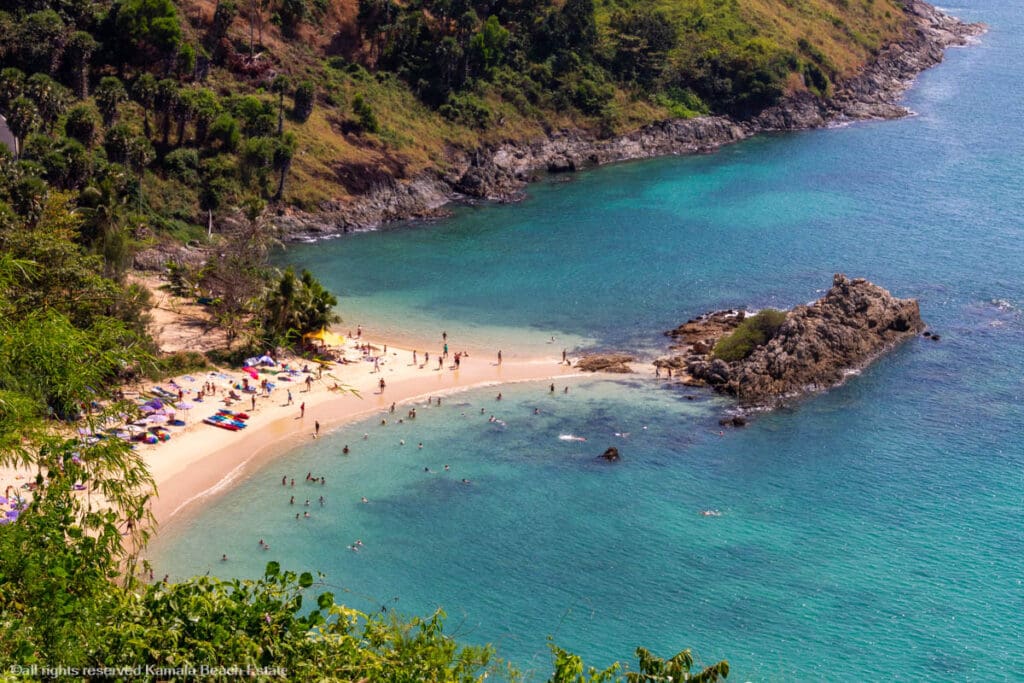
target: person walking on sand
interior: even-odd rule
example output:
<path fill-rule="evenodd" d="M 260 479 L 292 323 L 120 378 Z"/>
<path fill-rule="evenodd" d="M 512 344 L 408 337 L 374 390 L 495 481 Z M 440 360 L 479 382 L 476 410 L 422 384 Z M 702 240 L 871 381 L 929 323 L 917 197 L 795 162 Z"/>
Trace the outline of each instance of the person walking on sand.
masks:
<path fill-rule="evenodd" d="M 380 393 L 382 394 L 385 388 L 386 384 L 384 378 L 380 378 L 379 383 Z"/>
<path fill-rule="evenodd" d="M 291 392 L 289 388 L 287 391 L 287 400 L 286 405 L 293 405 L 293 397 Z"/>
<path fill-rule="evenodd" d="M 315 425 L 314 438 L 318 438 L 320 430 L 320 425 L 319 421 L 315 421 Z"/>
<path fill-rule="evenodd" d="M 389 412 L 392 414 L 394 413 L 396 408 L 396 404 L 393 402 L 390 407 L 390 408 Z"/>
<path fill-rule="evenodd" d="M 497 357 L 498 365 L 502 365 L 502 354 L 501 350 L 498 350 Z"/>
<path fill-rule="evenodd" d="M 251 395 L 251 406 L 252 410 L 255 410 L 256 404 L 256 398 L 254 394 L 252 397 Z"/>
<path fill-rule="evenodd" d="M 442 338 L 445 343 L 447 340 L 447 335 L 446 331 L 443 331 L 442 334 Z"/>
<path fill-rule="evenodd" d="M 413 365 L 416 365 L 417 363 L 417 352 L 415 349 L 413 352 Z"/>
<path fill-rule="evenodd" d="M 305 406 L 305 402 L 302 402 L 300 406 L 300 418 L 304 418 Z"/>
<path fill-rule="evenodd" d="M 443 349 L 443 357 L 447 358 L 448 354 L 448 344 L 444 342 Z"/>
<path fill-rule="evenodd" d="M 562 361 L 563 363 L 567 363 L 567 356 L 566 349 L 562 349 Z"/>

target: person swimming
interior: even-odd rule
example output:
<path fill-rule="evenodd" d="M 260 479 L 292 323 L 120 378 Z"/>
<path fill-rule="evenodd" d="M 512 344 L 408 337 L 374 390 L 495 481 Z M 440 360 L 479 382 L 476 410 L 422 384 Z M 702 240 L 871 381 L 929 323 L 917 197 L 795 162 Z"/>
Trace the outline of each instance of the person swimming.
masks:
<path fill-rule="evenodd" d="M 361 503 L 368 503 L 368 500 L 365 496 L 361 498 Z"/>
<path fill-rule="evenodd" d="M 708 517 L 716 517 L 721 516 L 721 512 L 717 510 L 711 509 L 707 509 L 700 512 L 701 516 Z"/>

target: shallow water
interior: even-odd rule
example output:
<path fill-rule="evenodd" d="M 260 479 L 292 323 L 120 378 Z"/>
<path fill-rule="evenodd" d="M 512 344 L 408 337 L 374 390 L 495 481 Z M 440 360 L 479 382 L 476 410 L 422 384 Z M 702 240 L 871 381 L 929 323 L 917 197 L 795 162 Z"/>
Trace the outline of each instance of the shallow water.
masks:
<path fill-rule="evenodd" d="M 706 662 L 727 656 L 737 680 L 1024 680 L 1024 355 L 1024 218 L 1021 68 L 1024 64 L 1024 22 L 1017 7 L 978 0 L 949 9 L 992 27 L 979 46 L 949 52 L 946 64 L 925 74 L 906 100 L 918 117 L 752 140 L 711 155 L 618 165 L 531 187 L 529 200 L 517 205 L 465 207 L 431 226 L 405 225 L 290 250 L 285 258 L 310 268 L 341 296 L 341 314 L 372 332 L 423 339 L 448 331 L 453 348 L 502 349 L 506 355 L 558 354 L 564 345 L 664 349 L 663 331 L 704 310 L 729 306 L 788 306 L 818 297 L 836 271 L 870 278 L 901 296 L 915 296 L 942 342 L 912 341 L 836 390 L 718 435 L 717 419 L 730 404 L 702 393 L 693 402 L 649 378 L 575 383 L 568 395 L 536 383 L 504 387 L 500 404 L 488 388 L 453 397 L 401 425 L 372 418 L 280 458 L 201 510 L 167 525 L 155 550 L 158 570 L 179 576 L 212 570 L 256 576 L 269 558 L 296 569 L 320 569 L 353 606 L 423 614 L 443 605 L 451 632 L 472 642 L 495 642 L 504 656 L 541 675 L 547 671 L 546 635 L 598 665 L 629 656 L 640 643 L 666 655 L 692 646 Z M 620 464 L 594 461 L 609 444 L 623 451 Z M 290 507 L 283 475 L 296 477 L 297 507 Z M 323 487 L 303 483 L 307 470 L 328 477 Z M 294 520 L 308 496 L 312 518 Z M 269 553 L 257 550 L 259 536 L 273 544 Z M 357 537 L 366 544 L 359 553 L 346 549 Z"/>

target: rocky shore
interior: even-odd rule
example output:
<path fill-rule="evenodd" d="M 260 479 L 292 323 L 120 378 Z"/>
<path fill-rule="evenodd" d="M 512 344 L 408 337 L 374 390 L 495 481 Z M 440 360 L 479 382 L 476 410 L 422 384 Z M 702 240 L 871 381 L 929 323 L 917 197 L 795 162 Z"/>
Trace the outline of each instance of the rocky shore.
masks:
<path fill-rule="evenodd" d="M 979 24 L 966 24 L 919 0 L 907 0 L 908 27 L 902 40 L 885 48 L 858 76 L 837 85 L 833 96 L 826 100 L 804 93 L 791 97 L 746 122 L 715 116 L 657 122 L 621 136 L 605 139 L 583 130 L 555 130 L 542 140 L 506 143 L 472 152 L 452 150 L 447 174 L 425 174 L 409 180 L 384 179 L 350 202 L 325 202 L 316 213 L 292 211 L 276 218 L 287 239 L 294 241 L 328 237 L 355 230 L 368 229 L 388 221 L 437 215 L 448 202 L 470 199 L 510 201 L 519 198 L 525 185 L 545 172 L 571 172 L 595 165 L 662 156 L 708 152 L 763 132 L 808 129 L 854 120 L 902 117 L 909 112 L 897 103 L 918 73 L 942 61 L 946 47 L 962 45 L 985 29 Z"/>
<path fill-rule="evenodd" d="M 737 398 L 745 405 L 772 405 L 783 399 L 828 388 L 842 382 L 849 373 L 863 367 L 883 353 L 924 331 L 917 300 L 896 298 L 888 291 L 861 278 L 851 279 L 836 273 L 832 286 L 825 296 L 811 304 L 794 307 L 764 343 L 754 346 L 748 356 L 729 362 L 717 357 L 714 351 L 716 344 L 733 333 L 746 318 L 744 312 L 735 310 L 710 313 L 690 321 L 667 333 L 675 340 L 673 356 L 658 361 L 657 365 L 684 371 L 689 383 L 706 385 Z"/>

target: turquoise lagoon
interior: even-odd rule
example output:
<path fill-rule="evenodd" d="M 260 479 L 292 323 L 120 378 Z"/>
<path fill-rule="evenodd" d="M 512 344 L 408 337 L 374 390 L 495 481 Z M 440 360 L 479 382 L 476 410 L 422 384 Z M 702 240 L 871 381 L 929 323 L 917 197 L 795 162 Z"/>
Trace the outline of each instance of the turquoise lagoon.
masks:
<path fill-rule="evenodd" d="M 1024 17 L 1018 8 L 991 0 L 974 0 L 950 11 L 991 26 L 979 45 L 949 53 L 945 64 L 924 74 L 906 99 L 917 117 L 805 133 L 765 136 L 708 155 L 619 165 L 533 186 L 522 204 L 455 208 L 452 217 L 291 248 L 282 258 L 309 268 L 340 294 L 345 321 L 391 337 L 438 340 L 445 329 L 454 347 L 514 355 L 559 354 L 562 347 L 638 349 L 652 356 L 664 348 L 663 331 L 705 310 L 730 306 L 788 306 L 818 297 L 836 272 L 868 277 L 902 296 L 915 296 L 941 341 L 914 340 L 833 391 L 755 419 L 749 427 L 720 434 L 717 420 L 731 405 L 724 399 L 658 384 L 652 377 L 574 381 L 568 394 L 534 383 L 486 389 L 446 397 L 442 407 L 420 408 L 417 421 L 381 427 L 376 416 L 274 459 L 219 497 L 208 499 L 164 526 L 153 550 L 158 572 L 180 577 L 209 571 L 255 577 L 270 558 L 297 570 L 320 570 L 341 599 L 358 608 L 422 614 L 444 607 L 450 632 L 469 642 L 493 642 L 504 656 L 539 678 L 549 670 L 546 635 L 598 666 L 629 657 L 638 644 L 667 655 L 689 646 L 706 662 L 728 657 L 736 680 L 1023 680 L 1024 674 L 1024 146 L 1023 134 Z M 614 466 L 593 459 L 610 444 L 624 455 Z M 294 509 L 280 477 L 296 477 Z M 302 482 L 309 471 L 327 477 L 324 487 Z M 308 497 L 311 519 L 294 520 Z"/>

